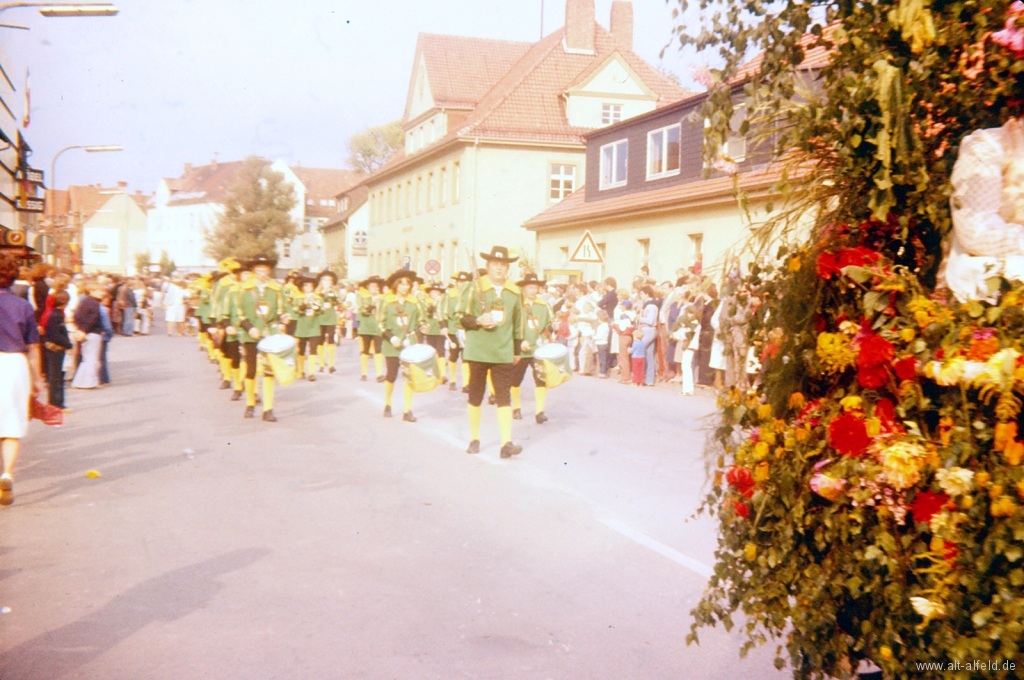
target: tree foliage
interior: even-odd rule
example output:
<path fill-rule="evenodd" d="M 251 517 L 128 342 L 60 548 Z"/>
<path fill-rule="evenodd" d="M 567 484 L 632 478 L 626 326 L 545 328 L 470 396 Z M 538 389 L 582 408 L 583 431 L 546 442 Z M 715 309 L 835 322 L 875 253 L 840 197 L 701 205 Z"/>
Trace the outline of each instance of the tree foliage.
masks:
<path fill-rule="evenodd" d="M 236 184 L 229 189 L 228 197 L 216 225 L 206 233 L 206 254 L 216 260 L 231 257 L 246 259 L 261 255 L 272 255 L 276 253 L 278 242 L 292 239 L 296 235 L 297 227 L 290 214 L 297 201 L 293 187 L 284 181 L 284 175 L 273 170 L 267 161 L 256 156 L 250 156 L 243 161 Z"/>
<path fill-rule="evenodd" d="M 752 279 L 765 301 L 750 328 L 765 349 L 763 380 L 756 392 L 722 396 L 721 421 L 709 450 L 717 476 L 704 507 L 721 520 L 715 572 L 694 614 L 692 641 L 702 626 L 743 622 L 746 647 L 782 638 L 777 660 L 800 678 L 850 678 L 861 659 L 872 659 L 892 678 L 1019 677 L 1024 615 L 1024 444 L 1018 438 L 1024 387 L 1024 292 L 993 279 L 993 292 L 1004 291 L 998 304 L 959 304 L 935 291 L 943 240 L 951 230 L 950 177 L 962 138 L 976 129 L 997 127 L 1022 112 L 1024 61 L 992 35 L 1004 27 L 1010 2 L 989 0 L 900 0 L 762 3 L 733 0 L 670 0 L 680 15 L 699 19 L 674 29 L 681 45 L 716 52 L 711 88 L 699 116 L 707 121 L 704 155 L 710 165 L 728 140 L 735 107 L 745 106 L 748 146 L 781 173 L 774 192 L 782 198 L 761 232 Z M 999 660 L 997 669 L 964 668 L 973 659 Z M 805 59 L 812 50 L 826 59 L 810 70 Z M 916 663 L 947 663 L 942 670 Z"/>
<path fill-rule="evenodd" d="M 400 119 L 383 125 L 371 127 L 353 135 L 348 141 L 349 153 L 347 163 L 353 169 L 366 173 L 373 172 L 382 166 L 404 146 L 404 134 Z"/>
<path fill-rule="evenodd" d="M 171 275 L 176 269 L 176 265 L 172 259 L 171 259 L 166 251 L 161 251 L 161 256 L 158 264 L 162 275 L 166 277 Z"/>
<path fill-rule="evenodd" d="M 149 275 L 149 268 L 151 255 L 149 251 L 147 251 L 134 254 L 135 267 L 137 274 L 141 276 Z"/>

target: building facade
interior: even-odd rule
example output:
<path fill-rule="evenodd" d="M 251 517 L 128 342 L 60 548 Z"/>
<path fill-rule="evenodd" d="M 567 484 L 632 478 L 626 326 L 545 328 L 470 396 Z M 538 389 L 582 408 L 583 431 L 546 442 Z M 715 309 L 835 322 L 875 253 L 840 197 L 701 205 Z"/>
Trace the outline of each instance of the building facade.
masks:
<path fill-rule="evenodd" d="M 10 61 L 0 44 L 0 248 L 7 250 L 24 259 L 29 259 L 29 247 L 36 246 L 35 256 L 45 246 L 38 231 L 39 217 L 44 208 L 44 199 L 41 193 L 43 173 L 30 167 L 31 149 L 20 128 L 29 124 L 25 92 L 16 88 L 9 70 Z"/>
<path fill-rule="evenodd" d="M 148 253 L 147 238 L 147 211 L 150 197 L 137 192 L 131 194 L 126 191 L 126 183 L 121 182 L 116 190 L 100 192 L 108 199 L 83 223 L 81 231 L 81 269 L 86 272 L 104 272 L 133 275 L 141 274 L 137 266 L 137 255 Z"/>
<path fill-rule="evenodd" d="M 337 213 L 332 219 L 319 227 L 323 237 L 325 253 L 335 272 L 344 278 L 358 281 L 366 278 L 370 274 L 368 253 L 369 223 L 368 190 L 366 186 L 360 185 L 339 194 L 335 202 Z M 346 265 L 342 271 L 338 264 L 342 262 Z"/>
<path fill-rule="evenodd" d="M 439 261 L 442 280 L 477 261 L 476 253 L 499 243 L 518 250 L 525 268 L 533 265 L 534 234 L 521 228 L 523 222 L 568 197 L 587 174 L 584 135 L 589 130 L 671 104 L 686 94 L 632 52 L 632 8 L 629 2 L 614 1 L 610 31 L 595 22 L 593 0 L 567 0 L 565 26 L 535 44 L 420 34 L 403 119 L 405 146 L 398 156 L 363 182 L 368 192 L 368 272 L 382 274 L 405 265 L 425 276 L 425 262 Z"/>

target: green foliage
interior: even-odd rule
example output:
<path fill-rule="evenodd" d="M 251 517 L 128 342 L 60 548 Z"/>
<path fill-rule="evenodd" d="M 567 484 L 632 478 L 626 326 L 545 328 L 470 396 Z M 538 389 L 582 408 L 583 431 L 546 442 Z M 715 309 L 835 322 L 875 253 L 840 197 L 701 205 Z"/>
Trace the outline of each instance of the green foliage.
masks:
<path fill-rule="evenodd" d="M 348 275 L 347 262 L 343 253 L 339 251 L 329 263 L 329 268 L 341 279 L 345 279 Z"/>
<path fill-rule="evenodd" d="M 297 232 L 297 227 L 290 214 L 297 201 L 293 186 L 284 182 L 284 175 L 272 170 L 268 162 L 256 156 L 250 156 L 243 161 L 237 184 L 230 188 L 227 200 L 215 226 L 207 232 L 205 253 L 217 261 L 230 256 L 242 260 L 261 255 L 275 255 L 278 242 L 292 239 Z"/>
<path fill-rule="evenodd" d="M 367 173 L 373 172 L 381 167 L 404 146 L 404 132 L 401 126 L 401 121 L 394 121 L 383 125 L 371 127 L 353 135 L 348 141 L 349 155 L 347 162 L 352 169 Z"/>
<path fill-rule="evenodd" d="M 147 251 L 134 254 L 135 268 L 138 275 L 148 275 L 149 271 L 150 259 L 151 256 L 148 250 Z"/>
<path fill-rule="evenodd" d="M 158 263 L 160 268 L 161 274 L 166 277 L 171 275 L 176 270 L 176 266 L 173 260 L 170 259 L 166 251 L 161 251 L 161 256 Z"/>

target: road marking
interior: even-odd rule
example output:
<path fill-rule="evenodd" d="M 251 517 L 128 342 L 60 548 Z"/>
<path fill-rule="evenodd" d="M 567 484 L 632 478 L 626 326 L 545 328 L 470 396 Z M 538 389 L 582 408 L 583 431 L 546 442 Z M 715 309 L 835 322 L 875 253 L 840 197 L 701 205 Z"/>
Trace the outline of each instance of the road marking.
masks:
<path fill-rule="evenodd" d="M 659 542 L 652 538 L 635 530 L 621 522 L 613 519 L 604 519 L 602 523 L 638 543 L 649 548 L 675 562 L 706 578 L 710 578 L 713 574 L 713 569 L 703 563 Z"/>

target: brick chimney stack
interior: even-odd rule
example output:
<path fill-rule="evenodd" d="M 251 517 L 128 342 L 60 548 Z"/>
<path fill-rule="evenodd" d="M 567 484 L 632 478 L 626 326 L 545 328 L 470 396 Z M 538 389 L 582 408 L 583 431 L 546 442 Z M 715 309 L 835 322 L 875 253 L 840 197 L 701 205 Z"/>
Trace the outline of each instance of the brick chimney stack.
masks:
<path fill-rule="evenodd" d="M 594 0 L 566 0 L 565 41 L 566 47 L 571 50 L 583 50 L 593 52 L 595 48 L 595 37 L 596 25 Z"/>
<path fill-rule="evenodd" d="M 631 3 L 627 0 L 613 0 L 611 10 L 610 27 L 610 31 L 620 47 L 632 51 L 633 47 L 633 9 Z"/>

